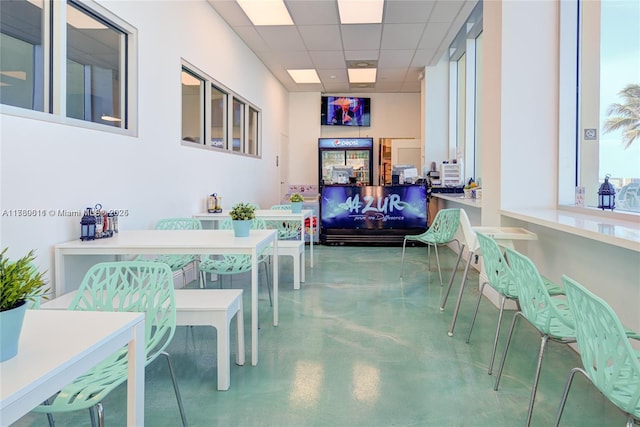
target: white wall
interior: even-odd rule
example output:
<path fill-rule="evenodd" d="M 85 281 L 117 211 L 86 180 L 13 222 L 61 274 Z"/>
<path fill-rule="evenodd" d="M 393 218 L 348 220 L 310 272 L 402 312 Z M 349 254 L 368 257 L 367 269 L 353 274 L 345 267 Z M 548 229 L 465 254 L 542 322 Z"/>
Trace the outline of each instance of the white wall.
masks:
<path fill-rule="evenodd" d="M 103 1 L 102 5 L 138 29 L 139 109 L 139 133 L 136 138 L 65 125 L 1 114 L 1 183 L 0 210 L 16 209 L 75 210 L 101 203 L 105 209 L 128 209 L 129 215 L 120 218 L 120 230 L 150 228 L 159 217 L 188 216 L 203 209 L 206 195 L 215 191 L 222 196 L 225 208 L 240 200 L 269 205 L 279 202 L 278 174 L 275 159 L 281 135 L 288 134 L 288 93 L 206 2 L 175 1 L 137 2 Z M 182 146 L 180 142 L 181 122 L 181 57 L 262 109 L 263 156 L 259 159 Z M 4 216 L 0 218 L 0 246 L 9 248 L 9 257 L 19 257 L 31 249 L 36 249 L 40 268 L 53 272 L 53 245 L 80 237 L 79 217 L 48 216 L 31 218 Z"/>
<path fill-rule="evenodd" d="M 449 105 L 449 64 L 448 59 L 445 55 L 436 66 L 426 67 L 425 72 L 424 86 L 425 96 L 424 114 L 425 128 L 425 166 L 430 167 L 431 162 L 435 162 L 437 171 L 442 161 L 449 159 L 448 141 L 449 137 L 448 127 Z"/>
<path fill-rule="evenodd" d="M 345 137 L 372 137 L 374 141 L 374 183 L 377 177 L 377 143 L 380 138 L 411 138 L 420 139 L 421 133 L 421 106 L 419 93 L 386 93 L 350 94 L 350 96 L 371 97 L 371 127 L 327 126 L 320 126 L 320 103 L 322 94 L 318 92 L 309 93 L 290 93 L 289 98 L 290 123 L 289 144 L 289 181 L 293 184 L 318 184 L 318 138 Z"/>

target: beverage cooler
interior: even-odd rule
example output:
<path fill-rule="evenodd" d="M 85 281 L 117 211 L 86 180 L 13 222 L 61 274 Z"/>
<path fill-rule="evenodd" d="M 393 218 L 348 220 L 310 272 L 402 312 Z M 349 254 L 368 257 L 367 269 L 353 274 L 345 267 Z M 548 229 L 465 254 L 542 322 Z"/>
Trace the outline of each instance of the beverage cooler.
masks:
<path fill-rule="evenodd" d="M 346 184 L 366 186 L 367 185 L 372 185 L 373 163 L 373 138 L 319 138 L 319 185 L 342 185 Z"/>

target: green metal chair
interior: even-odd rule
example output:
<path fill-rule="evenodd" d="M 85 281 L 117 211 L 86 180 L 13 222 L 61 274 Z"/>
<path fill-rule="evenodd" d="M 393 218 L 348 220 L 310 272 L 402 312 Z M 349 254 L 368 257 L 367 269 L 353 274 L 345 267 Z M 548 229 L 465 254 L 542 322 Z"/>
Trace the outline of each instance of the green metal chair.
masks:
<path fill-rule="evenodd" d="M 534 264 L 529 258 L 510 248 L 505 248 L 506 256 L 515 281 L 520 309 L 513 317 L 494 388 L 497 391 L 512 335 L 517 319 L 523 317 L 536 328 L 541 335 L 541 342 L 525 426 L 529 426 L 531 419 L 544 353 L 549 340 L 565 344 L 576 342 L 576 335 L 573 315 L 567 304 L 566 298 L 558 297 L 551 298 L 542 277 Z"/>
<path fill-rule="evenodd" d="M 500 300 L 499 313 L 489 365 L 488 374 L 491 376 L 500 332 L 505 303 L 508 299 L 514 301 L 518 304 L 518 295 L 514 277 L 512 272 L 503 254 L 503 250 L 494 239 L 482 233 L 478 232 L 476 234 L 479 245 L 479 253 L 482 254 L 482 258 L 487 279 L 480 285 L 480 290 L 466 341 L 469 343 L 478 312 L 484 289 L 487 284 L 500 294 Z M 563 295 L 564 291 L 563 288 L 557 285 L 547 278 L 542 276 L 544 284 L 550 296 Z"/>
<path fill-rule="evenodd" d="M 445 245 L 451 242 L 456 241 L 458 245 L 459 253 L 461 252 L 461 243 L 454 237 L 460 223 L 460 209 L 456 208 L 444 209 L 438 211 L 431 226 L 423 233 L 416 235 L 405 235 L 403 242 L 400 277 L 402 277 L 406 245 L 407 241 L 418 241 L 428 246 L 428 268 L 430 271 L 430 252 L 431 246 L 434 246 L 441 286 L 443 283 L 438 253 L 438 246 Z"/>
<path fill-rule="evenodd" d="M 167 263 L 173 272 L 180 270 L 182 274 L 183 282 L 183 287 L 186 287 L 186 274 L 185 267 L 192 263 L 199 261 L 199 255 L 181 254 L 174 255 L 158 255 L 153 261 Z M 166 218 L 158 221 L 153 228 L 156 230 L 201 230 L 202 226 L 199 219 L 189 218 Z M 138 257 L 137 260 L 143 260 L 143 257 Z"/>
<path fill-rule="evenodd" d="M 577 343 L 583 366 L 574 368 L 569 373 L 554 425 L 558 426 L 575 373 L 583 374 L 601 393 L 627 416 L 627 426 L 632 427 L 636 423 L 640 423 L 640 352 L 632 347 L 629 339 L 631 334 L 625 329 L 617 315 L 605 301 L 571 278 L 563 275 L 563 281 L 567 294 L 568 303 L 575 318 Z M 640 339 L 636 333 L 631 338 Z"/>
<path fill-rule="evenodd" d="M 285 240 L 300 239 L 300 228 L 301 224 L 297 221 L 267 221 L 267 228 L 272 229 L 276 229 L 278 233 L 278 240 Z M 291 204 L 283 204 L 281 205 L 274 205 L 270 208 L 273 210 L 292 210 Z"/>
<path fill-rule="evenodd" d="M 252 266 L 251 255 L 244 255 L 227 254 L 215 257 L 209 256 L 205 257 L 200 261 L 199 268 L 201 275 L 203 287 L 206 282 L 206 274 L 228 275 L 232 275 L 246 272 L 251 270 Z M 266 250 L 259 254 L 258 265 L 264 265 L 270 302 L 272 306 L 271 286 L 267 262 L 268 257 Z M 264 220 L 260 218 L 256 218 L 252 220 L 251 229 L 266 229 L 266 224 Z M 232 219 L 226 219 L 220 223 L 220 229 L 225 230 L 229 230 L 233 229 Z"/>
<path fill-rule="evenodd" d="M 170 355 L 164 350 L 173 338 L 176 325 L 176 310 L 172 272 L 166 264 L 150 261 L 124 261 L 99 263 L 89 268 L 69 309 L 88 311 L 145 312 L 145 367 L 161 355 L 166 357 L 183 425 L 187 426 L 187 422 Z M 128 371 L 127 362 L 127 348 L 124 347 L 72 382 L 46 403 L 35 408 L 35 412 L 51 414 L 79 410 L 88 408 L 91 416 L 92 425 L 95 425 L 95 410 L 98 415 L 98 426 L 104 426 L 104 414 L 101 402 L 107 394 L 127 380 Z"/>

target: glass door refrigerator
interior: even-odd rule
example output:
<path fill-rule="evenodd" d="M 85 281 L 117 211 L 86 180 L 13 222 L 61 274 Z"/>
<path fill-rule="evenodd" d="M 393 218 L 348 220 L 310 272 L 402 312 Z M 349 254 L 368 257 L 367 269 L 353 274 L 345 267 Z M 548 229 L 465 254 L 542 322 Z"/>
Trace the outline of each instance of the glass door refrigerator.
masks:
<path fill-rule="evenodd" d="M 347 184 L 363 186 L 368 186 L 372 185 L 373 161 L 373 138 L 319 138 L 319 185 L 332 185 Z"/>

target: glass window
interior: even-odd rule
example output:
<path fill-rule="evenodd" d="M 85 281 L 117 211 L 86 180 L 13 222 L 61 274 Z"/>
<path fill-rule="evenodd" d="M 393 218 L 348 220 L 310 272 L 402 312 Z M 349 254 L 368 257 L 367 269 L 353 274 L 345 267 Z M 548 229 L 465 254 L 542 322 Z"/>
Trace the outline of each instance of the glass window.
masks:
<path fill-rule="evenodd" d="M 597 192 L 606 175 L 610 175 L 610 181 L 616 188 L 616 210 L 640 212 L 640 116 L 638 108 L 640 104 L 640 3 L 636 0 L 604 0 L 597 2 L 581 1 L 580 40 L 580 116 L 579 182 L 585 189 L 585 204 L 597 208 L 598 200 Z"/>
<path fill-rule="evenodd" d="M 211 147 L 219 149 L 226 149 L 226 126 L 225 126 L 227 114 L 226 115 L 227 94 L 217 87 L 212 85 L 211 88 L 211 119 L 210 134 Z"/>
<path fill-rule="evenodd" d="M 258 155 L 258 134 L 259 136 L 258 119 L 259 115 L 257 110 L 249 106 L 248 111 L 248 120 L 247 143 L 247 153 L 253 155 Z"/>
<path fill-rule="evenodd" d="M 82 8 L 76 4 L 69 2 L 67 8 L 67 116 L 87 121 L 118 127 L 124 127 L 126 120 L 126 113 L 124 92 L 126 85 L 126 56 L 124 51 L 128 35 L 93 13 Z"/>
<path fill-rule="evenodd" d="M 466 127 L 466 111 L 467 107 L 466 100 L 466 80 L 467 76 L 466 71 L 466 55 L 464 52 L 457 62 L 456 106 L 457 104 L 456 119 L 457 124 L 456 131 L 455 158 L 462 160 L 465 165 L 465 151 Z M 468 170 L 473 166 L 471 164 L 462 172 L 465 173 L 465 178 L 471 175 Z"/>
<path fill-rule="evenodd" d="M 198 147 L 259 157 L 261 151 L 260 126 L 260 117 L 261 113 L 258 108 L 238 96 L 195 66 L 183 60 L 182 65 L 182 140 L 184 144 Z"/>
<path fill-rule="evenodd" d="M 191 142 L 201 144 L 204 140 L 202 133 L 204 128 L 203 121 L 202 105 L 204 85 L 204 81 L 193 73 L 183 67 L 181 77 L 182 85 L 182 140 L 186 142 Z"/>
<path fill-rule="evenodd" d="M 32 110 L 44 111 L 44 69 L 43 0 L 2 0 L 0 19 L 0 103 Z"/>
<path fill-rule="evenodd" d="M 244 131 L 245 109 L 245 104 L 236 98 L 233 99 L 232 130 L 232 151 L 237 152 L 243 152 Z"/>

